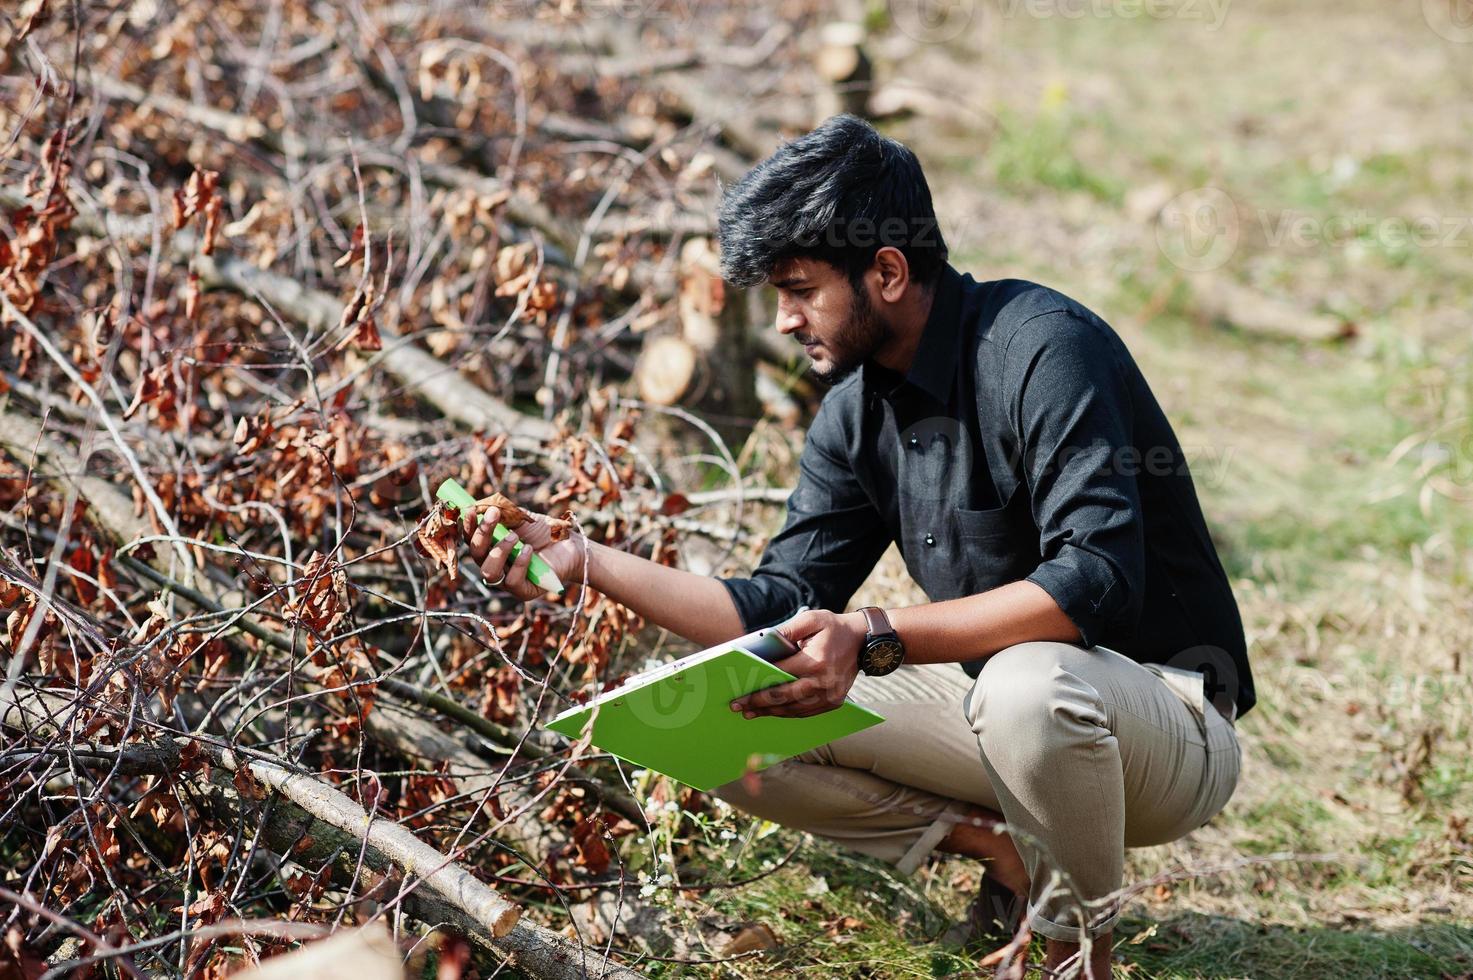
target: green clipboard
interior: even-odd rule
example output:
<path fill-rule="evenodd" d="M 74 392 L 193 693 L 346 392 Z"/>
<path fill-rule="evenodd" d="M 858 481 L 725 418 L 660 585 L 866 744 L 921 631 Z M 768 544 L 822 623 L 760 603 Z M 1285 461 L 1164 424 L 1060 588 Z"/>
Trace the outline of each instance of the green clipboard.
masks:
<path fill-rule="evenodd" d="M 592 744 L 632 764 L 659 772 L 705 792 L 795 755 L 883 722 L 882 715 L 847 700 L 834 710 L 803 718 L 760 717 L 748 719 L 728 707 L 732 699 L 795 678 L 742 647 L 743 637 L 646 672 L 594 700 L 565 711 L 545 726 L 576 740 L 592 722 Z"/>

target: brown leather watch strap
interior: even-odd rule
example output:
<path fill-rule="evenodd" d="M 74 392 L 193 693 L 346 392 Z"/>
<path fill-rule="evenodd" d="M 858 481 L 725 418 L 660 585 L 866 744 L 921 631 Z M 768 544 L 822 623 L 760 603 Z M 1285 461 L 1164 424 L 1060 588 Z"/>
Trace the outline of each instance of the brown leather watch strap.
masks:
<path fill-rule="evenodd" d="M 867 624 L 867 632 L 870 637 L 875 637 L 890 634 L 894 632 L 884 612 L 879 607 L 867 606 L 859 610 L 865 617 Z"/>

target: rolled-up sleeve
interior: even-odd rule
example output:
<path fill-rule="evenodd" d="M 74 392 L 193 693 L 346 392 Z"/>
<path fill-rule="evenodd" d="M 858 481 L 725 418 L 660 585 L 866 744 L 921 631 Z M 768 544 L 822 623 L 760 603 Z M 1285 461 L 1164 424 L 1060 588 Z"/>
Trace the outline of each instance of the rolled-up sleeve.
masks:
<path fill-rule="evenodd" d="M 847 450 L 835 389 L 823 402 L 807 434 L 800 458 L 798 482 L 788 499 L 785 523 L 769 542 L 751 578 L 719 578 L 730 593 L 746 632 L 765 628 L 791 617 L 801 605 L 841 612 L 891 541 L 891 534 L 855 476 Z"/>
<path fill-rule="evenodd" d="M 1093 324 L 1071 313 L 1059 312 L 1038 316 L 1021 326 L 1009 342 L 1006 358 L 1007 390 L 1014 393 L 1014 423 L 1021 444 L 1033 516 L 1040 533 L 1040 565 L 1026 578 L 1045 590 L 1079 629 L 1084 646 L 1094 646 L 1109 625 L 1137 621 L 1143 594 L 1145 559 L 1143 525 L 1137 481 L 1138 450 L 1132 445 L 1130 389 L 1111 339 Z"/>

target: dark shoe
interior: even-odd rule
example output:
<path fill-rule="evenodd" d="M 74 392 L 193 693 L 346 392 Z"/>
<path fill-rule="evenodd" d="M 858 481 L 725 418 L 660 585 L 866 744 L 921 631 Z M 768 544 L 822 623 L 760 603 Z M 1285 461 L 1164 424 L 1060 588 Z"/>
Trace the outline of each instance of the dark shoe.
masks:
<path fill-rule="evenodd" d="M 942 945 L 954 949 L 990 951 L 1006 945 L 1013 940 L 1021 925 L 1026 906 L 1026 898 L 1001 885 L 993 877 L 985 874 L 978 894 L 971 903 L 963 919 L 948 929 L 941 938 Z"/>

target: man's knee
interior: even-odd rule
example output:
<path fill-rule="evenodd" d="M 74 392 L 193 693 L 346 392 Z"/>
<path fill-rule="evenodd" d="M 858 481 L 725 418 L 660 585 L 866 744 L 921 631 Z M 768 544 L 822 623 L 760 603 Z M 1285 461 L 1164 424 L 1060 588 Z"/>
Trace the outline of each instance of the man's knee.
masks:
<path fill-rule="evenodd" d="M 716 787 L 710 791 L 711 795 L 746 815 L 766 819 L 775 819 L 770 795 L 765 798 L 748 780 L 739 779 Z"/>
<path fill-rule="evenodd" d="M 1069 670 L 1070 662 L 1089 652 L 1070 643 L 1024 642 L 1001 650 L 988 659 L 963 703 L 969 721 L 984 747 L 1042 748 L 1050 743 L 1038 741 L 1038 737 L 1062 725 L 1102 722 L 1097 692 Z"/>
<path fill-rule="evenodd" d="M 738 809 L 748 813 L 752 812 L 751 805 L 754 796 L 741 778 L 728 783 L 720 785 L 710 791 L 711 795 Z"/>
<path fill-rule="evenodd" d="M 870 771 L 874 771 L 884 749 L 895 747 L 895 739 L 904 736 L 896 730 L 886 730 L 884 726 L 877 726 L 853 733 L 806 751 L 794 757 L 795 761 L 820 766 L 833 766 Z"/>
<path fill-rule="evenodd" d="M 994 729 L 1014 716 L 1028 717 L 1047 709 L 1057 682 L 1056 669 L 1060 663 L 1063 644 L 1040 642 L 1026 642 L 1005 648 L 987 659 L 964 702 L 973 730 L 982 735 L 982 728 Z"/>
<path fill-rule="evenodd" d="M 714 788 L 711 794 L 747 814 L 782 823 L 792 820 L 795 812 L 802 809 L 805 793 L 799 773 L 803 767 L 794 765 L 796 759 L 783 762 Z"/>
<path fill-rule="evenodd" d="M 795 761 L 805 763 L 817 765 L 836 765 L 832 741 L 805 751 L 793 757 Z"/>

